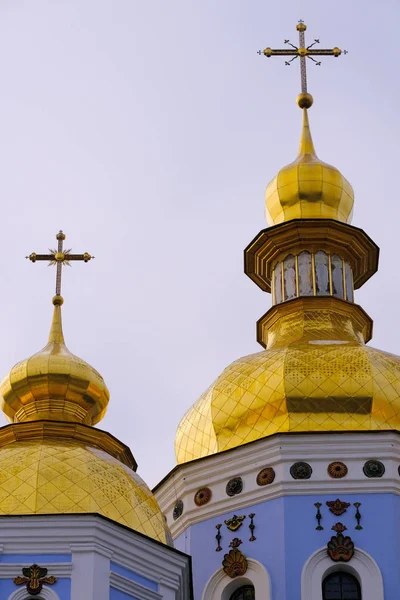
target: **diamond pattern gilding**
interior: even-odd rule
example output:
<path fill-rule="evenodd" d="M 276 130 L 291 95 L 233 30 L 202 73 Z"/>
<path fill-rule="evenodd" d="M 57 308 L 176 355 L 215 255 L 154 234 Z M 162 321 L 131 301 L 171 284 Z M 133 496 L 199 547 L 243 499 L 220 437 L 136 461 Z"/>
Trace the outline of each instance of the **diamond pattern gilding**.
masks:
<path fill-rule="evenodd" d="M 222 451 L 278 432 L 295 431 L 326 431 L 400 429 L 400 358 L 353 341 L 338 344 L 326 342 L 303 341 L 278 348 L 274 348 L 245 357 L 231 364 L 186 414 L 179 426 L 176 438 L 176 454 L 179 463 Z"/>
<path fill-rule="evenodd" d="M 33 441 L 19 441 L 0 448 L 0 514 L 96 513 L 100 514 L 162 542 L 166 542 L 164 518 L 151 491 L 136 473 L 105 452 L 76 441 L 66 441 L 37 440 Z"/>

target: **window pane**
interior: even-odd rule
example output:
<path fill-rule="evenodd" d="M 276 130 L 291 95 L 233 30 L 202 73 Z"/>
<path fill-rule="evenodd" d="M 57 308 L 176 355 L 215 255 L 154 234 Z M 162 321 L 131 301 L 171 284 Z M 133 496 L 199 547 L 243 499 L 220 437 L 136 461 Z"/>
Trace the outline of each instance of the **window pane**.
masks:
<path fill-rule="evenodd" d="M 329 295 L 330 293 L 329 285 L 328 262 L 328 256 L 322 251 L 318 251 L 315 255 L 316 284 L 317 291 L 317 295 Z"/>
<path fill-rule="evenodd" d="M 333 295 L 344 299 L 343 275 L 342 268 L 342 260 L 337 256 L 335 255 L 331 257 L 332 279 L 332 287 Z"/>
<path fill-rule="evenodd" d="M 346 294 L 347 300 L 353 302 L 354 298 L 353 297 L 353 282 L 352 271 L 350 265 L 347 263 L 345 263 L 346 288 Z"/>
<path fill-rule="evenodd" d="M 296 280 L 295 261 L 295 257 L 292 255 L 288 255 L 284 261 L 284 280 L 285 296 L 285 300 L 289 300 L 296 297 Z"/>
<path fill-rule="evenodd" d="M 274 271 L 274 275 L 275 295 L 276 303 L 281 303 L 282 301 L 282 274 L 281 270 L 282 264 L 278 263 L 275 268 Z"/>
<path fill-rule="evenodd" d="M 304 251 L 299 254 L 298 258 L 299 290 L 299 296 L 313 296 L 312 268 L 312 262 L 311 255 L 308 251 Z"/>
<path fill-rule="evenodd" d="M 241 587 L 234 592 L 230 598 L 230 600 L 255 600 L 255 591 L 253 586 L 251 585 L 247 585 Z"/>
<path fill-rule="evenodd" d="M 322 585 L 323 595 L 323 600 L 362 600 L 361 597 L 360 587 L 356 578 L 351 574 L 342 572 L 338 572 L 332 574 L 325 578 Z"/>

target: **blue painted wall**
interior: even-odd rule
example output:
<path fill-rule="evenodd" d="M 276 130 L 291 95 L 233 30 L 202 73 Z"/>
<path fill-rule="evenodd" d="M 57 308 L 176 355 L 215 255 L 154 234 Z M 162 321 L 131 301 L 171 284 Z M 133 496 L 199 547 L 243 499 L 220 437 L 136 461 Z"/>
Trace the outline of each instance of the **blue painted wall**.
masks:
<path fill-rule="evenodd" d="M 210 576 L 220 567 L 225 553 L 229 552 L 229 542 L 236 536 L 243 541 L 240 549 L 247 557 L 256 559 L 265 566 L 271 577 L 273 599 L 286 600 L 301 600 L 301 573 L 304 565 L 314 552 L 324 546 L 335 533 L 331 528 L 338 520 L 347 526 L 346 534 L 350 535 L 357 547 L 366 551 L 373 557 L 381 569 L 385 588 L 385 600 L 398 600 L 400 587 L 400 497 L 389 494 L 374 494 L 340 495 L 340 500 L 352 503 L 346 512 L 339 517 L 332 514 L 325 504 L 327 500 L 334 500 L 338 497 L 334 494 L 310 496 L 290 496 L 264 502 L 235 512 L 247 517 L 238 532 L 229 532 L 223 521 L 233 516 L 233 512 L 194 525 L 175 540 L 175 547 L 192 555 L 195 600 L 199 600 Z M 354 502 L 361 502 L 362 530 L 356 530 Z M 321 502 L 322 521 L 323 531 L 317 531 L 315 502 Z M 215 537 L 217 532 L 215 525 L 223 522 L 221 545 L 224 551 L 216 552 L 217 543 Z M 252 511 L 256 514 L 254 520 L 256 541 L 250 543 L 249 516 Z"/>

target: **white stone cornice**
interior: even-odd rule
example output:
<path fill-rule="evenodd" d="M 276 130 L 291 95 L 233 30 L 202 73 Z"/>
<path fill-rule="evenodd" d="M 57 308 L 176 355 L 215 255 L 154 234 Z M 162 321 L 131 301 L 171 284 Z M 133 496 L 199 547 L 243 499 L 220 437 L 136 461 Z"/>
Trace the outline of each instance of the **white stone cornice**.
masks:
<path fill-rule="evenodd" d="M 258 503 L 288 495 L 364 493 L 390 493 L 400 495 L 400 478 L 398 470 L 400 463 L 400 433 L 395 431 L 378 431 L 374 432 L 361 432 L 289 434 L 281 434 L 262 439 L 256 442 L 179 466 L 155 488 L 155 494 L 175 539 L 192 524 L 220 515 L 248 507 Z M 311 465 L 313 472 L 310 480 L 294 480 L 290 474 L 290 466 L 297 461 L 305 461 Z M 371 459 L 380 460 L 385 466 L 385 474 L 380 478 L 367 478 L 363 472 L 364 463 Z M 328 465 L 335 461 L 344 462 L 348 468 L 348 475 L 341 479 L 332 479 L 327 472 Z M 260 470 L 266 466 L 273 467 L 276 475 L 272 485 L 257 486 L 256 477 Z M 239 475 L 243 481 L 243 491 L 236 496 L 230 497 L 225 493 L 228 480 Z M 212 490 L 212 498 L 208 504 L 198 507 L 194 504 L 194 496 L 197 490 L 206 486 Z M 176 500 L 183 500 L 184 513 L 175 521 L 172 515 Z"/>

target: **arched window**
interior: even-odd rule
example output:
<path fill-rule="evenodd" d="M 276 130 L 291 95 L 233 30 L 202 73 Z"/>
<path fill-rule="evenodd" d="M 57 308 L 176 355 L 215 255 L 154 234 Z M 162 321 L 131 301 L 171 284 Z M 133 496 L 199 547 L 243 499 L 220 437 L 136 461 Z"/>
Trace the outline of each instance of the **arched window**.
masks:
<path fill-rule="evenodd" d="M 251 585 L 246 585 L 239 588 L 231 595 L 230 600 L 255 600 L 255 591 L 253 586 Z"/>
<path fill-rule="evenodd" d="M 333 572 L 324 579 L 322 586 L 323 596 L 323 600 L 362 600 L 360 586 L 358 580 L 350 573 L 338 571 L 340 572 Z"/>

